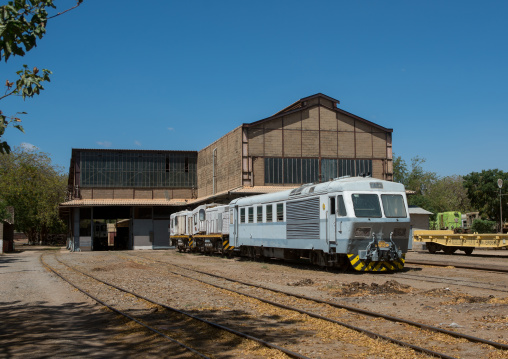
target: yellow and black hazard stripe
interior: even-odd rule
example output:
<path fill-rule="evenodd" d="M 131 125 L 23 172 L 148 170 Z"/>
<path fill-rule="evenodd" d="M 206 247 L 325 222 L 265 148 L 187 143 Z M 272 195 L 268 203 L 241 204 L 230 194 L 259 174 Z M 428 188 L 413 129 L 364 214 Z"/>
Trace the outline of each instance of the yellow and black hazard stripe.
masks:
<path fill-rule="evenodd" d="M 194 240 L 191 236 L 189 239 L 189 248 L 193 248 L 194 246 Z"/>
<path fill-rule="evenodd" d="M 232 251 L 234 248 L 234 246 L 232 246 L 229 244 L 229 240 L 230 239 L 226 238 L 224 239 L 223 240 L 223 252 L 230 251 Z"/>
<path fill-rule="evenodd" d="M 354 270 L 359 271 L 369 272 L 388 271 L 393 271 L 402 270 L 404 266 L 405 262 L 405 253 L 399 259 L 391 261 L 371 261 L 361 260 L 358 255 L 354 254 L 348 254 L 349 260 Z"/>

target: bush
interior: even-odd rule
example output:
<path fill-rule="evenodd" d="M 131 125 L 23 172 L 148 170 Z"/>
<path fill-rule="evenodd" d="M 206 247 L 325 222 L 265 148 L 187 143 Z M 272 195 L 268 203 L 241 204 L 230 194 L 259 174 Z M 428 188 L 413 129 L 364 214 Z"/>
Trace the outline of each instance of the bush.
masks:
<path fill-rule="evenodd" d="M 496 222 L 492 221 L 479 219 L 475 219 L 472 224 L 471 229 L 473 232 L 478 233 L 496 233 Z"/>

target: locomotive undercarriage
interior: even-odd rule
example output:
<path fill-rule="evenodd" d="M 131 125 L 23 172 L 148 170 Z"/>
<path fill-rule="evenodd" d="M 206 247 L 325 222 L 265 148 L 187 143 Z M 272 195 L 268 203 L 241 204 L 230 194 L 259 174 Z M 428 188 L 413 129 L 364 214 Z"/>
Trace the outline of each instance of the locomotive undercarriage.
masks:
<path fill-rule="evenodd" d="M 309 261 L 311 264 L 323 267 L 338 268 L 344 270 L 350 267 L 350 262 L 345 254 L 330 253 L 326 253 L 321 250 L 288 249 L 283 248 L 244 246 L 240 246 L 240 254 L 242 257 L 246 257 L 257 260 L 273 258 L 281 259 L 290 261 L 305 260 Z"/>

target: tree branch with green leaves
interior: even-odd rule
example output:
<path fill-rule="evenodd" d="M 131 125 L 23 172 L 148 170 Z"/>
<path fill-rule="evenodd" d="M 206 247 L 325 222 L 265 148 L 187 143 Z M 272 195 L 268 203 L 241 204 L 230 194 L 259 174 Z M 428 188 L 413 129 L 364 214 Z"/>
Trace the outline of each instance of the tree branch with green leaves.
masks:
<path fill-rule="evenodd" d="M 46 33 L 46 27 L 48 20 L 61 15 L 81 5 L 84 0 L 77 0 L 76 5 L 66 10 L 50 16 L 48 10 L 55 9 L 54 0 L 14 0 L 0 7 L 0 60 L 8 61 L 13 56 L 24 56 L 37 45 L 37 40 L 41 39 Z M 35 66 L 31 71 L 27 65 L 23 65 L 23 69 L 16 72 L 18 77 L 15 82 L 7 79 L 5 85 L 5 93 L 0 96 L 0 101 L 10 96 L 20 96 L 24 99 L 39 95 L 44 88 L 42 84 L 50 81 L 51 71 L 44 69 L 40 70 Z M 0 153 L 10 153 L 10 147 L 6 141 L 2 139 L 7 128 L 11 125 L 19 130 L 24 131 L 20 124 L 21 120 L 18 116 L 6 116 L 0 110 Z"/>

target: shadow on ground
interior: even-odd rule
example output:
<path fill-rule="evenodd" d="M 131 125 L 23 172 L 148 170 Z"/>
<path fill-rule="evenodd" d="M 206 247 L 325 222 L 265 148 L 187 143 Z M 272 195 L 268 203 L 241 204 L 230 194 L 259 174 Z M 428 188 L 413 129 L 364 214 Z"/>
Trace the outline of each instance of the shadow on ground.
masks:
<path fill-rule="evenodd" d="M 106 310 L 96 310 L 86 303 L 70 303 L 59 306 L 50 306 L 42 302 L 25 305 L 17 301 L 0 303 L 0 358 L 21 358 L 90 357 L 94 358 L 117 357 L 127 358 L 134 357 L 159 357 L 190 358 L 189 353 L 184 349 L 173 344 L 161 340 L 135 325 L 127 325 L 122 318 Z"/>

